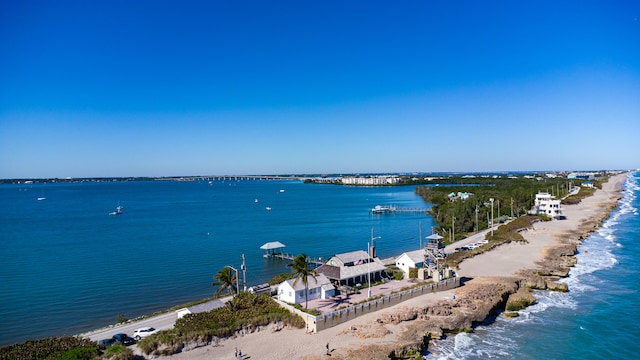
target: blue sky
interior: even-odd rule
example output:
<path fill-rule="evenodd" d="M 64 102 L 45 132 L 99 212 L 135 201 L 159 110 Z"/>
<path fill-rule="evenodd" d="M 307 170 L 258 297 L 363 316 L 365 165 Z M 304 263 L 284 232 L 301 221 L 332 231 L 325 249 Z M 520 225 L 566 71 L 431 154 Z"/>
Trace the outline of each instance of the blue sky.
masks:
<path fill-rule="evenodd" d="M 393 2 L 371 1 L 62 1 L 10 1 L 0 4 L 0 178 L 317 173 L 623 169 L 640 167 L 640 2 L 625 1 L 411 1 Z"/>

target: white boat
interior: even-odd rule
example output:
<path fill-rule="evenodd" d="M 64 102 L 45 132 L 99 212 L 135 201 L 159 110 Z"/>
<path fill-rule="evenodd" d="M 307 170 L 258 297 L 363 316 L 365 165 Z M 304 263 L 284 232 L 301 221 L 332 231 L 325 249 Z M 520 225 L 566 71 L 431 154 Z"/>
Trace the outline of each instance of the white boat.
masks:
<path fill-rule="evenodd" d="M 254 200 L 255 203 L 258 203 L 258 199 L 256 197 Z"/>
<path fill-rule="evenodd" d="M 113 212 L 109 213 L 109 215 L 121 215 L 122 213 L 123 207 L 119 205 L 115 208 L 117 209 Z"/>
<path fill-rule="evenodd" d="M 267 211 L 271 211 L 272 208 L 267 206 L 266 209 Z"/>
<path fill-rule="evenodd" d="M 46 197 L 38 197 L 37 200 L 39 201 L 46 200 Z"/>
<path fill-rule="evenodd" d="M 280 193 L 284 193 L 286 191 L 284 189 L 280 189 L 279 191 Z"/>
<path fill-rule="evenodd" d="M 371 208 L 371 213 L 376 214 L 382 214 L 395 212 L 397 208 L 392 206 L 386 206 L 376 205 L 372 210 Z"/>

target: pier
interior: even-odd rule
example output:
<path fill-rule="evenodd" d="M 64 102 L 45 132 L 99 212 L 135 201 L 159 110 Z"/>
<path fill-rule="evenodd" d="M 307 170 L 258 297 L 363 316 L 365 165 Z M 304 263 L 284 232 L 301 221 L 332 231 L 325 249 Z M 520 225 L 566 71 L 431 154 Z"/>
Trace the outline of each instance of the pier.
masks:
<path fill-rule="evenodd" d="M 266 258 L 273 259 L 277 259 L 293 261 L 293 260 L 297 255 L 281 253 L 270 253 L 262 255 Z M 307 263 L 311 264 L 317 267 L 318 266 L 323 265 L 324 263 L 321 258 L 311 258 L 307 257 Z"/>
<path fill-rule="evenodd" d="M 426 214 L 428 210 L 427 208 L 418 208 L 406 207 L 390 206 L 392 205 L 386 206 L 376 205 L 375 207 L 369 210 L 369 214 L 381 214 L 412 213 L 422 213 Z"/>
<path fill-rule="evenodd" d="M 284 249 L 285 245 L 277 241 L 264 244 L 264 245 L 260 248 L 266 252 L 262 256 L 267 259 L 276 259 L 293 261 L 293 259 L 298 255 L 288 254 L 280 250 Z M 316 266 L 316 267 L 324 264 L 321 258 L 311 258 L 307 257 L 307 263 Z"/>

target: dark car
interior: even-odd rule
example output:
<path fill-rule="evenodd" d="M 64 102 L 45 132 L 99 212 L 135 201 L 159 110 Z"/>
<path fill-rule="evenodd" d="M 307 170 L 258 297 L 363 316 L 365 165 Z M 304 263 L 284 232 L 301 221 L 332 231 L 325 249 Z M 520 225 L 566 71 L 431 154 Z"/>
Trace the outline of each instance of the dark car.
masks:
<path fill-rule="evenodd" d="M 108 338 L 110 339 L 105 339 L 98 341 L 98 347 L 104 349 L 105 349 L 115 343 L 115 339 L 113 338 Z"/>
<path fill-rule="evenodd" d="M 132 338 L 127 335 L 128 334 L 119 333 L 114 335 L 113 335 L 112 339 L 117 343 L 126 346 L 135 344 L 136 341 Z"/>

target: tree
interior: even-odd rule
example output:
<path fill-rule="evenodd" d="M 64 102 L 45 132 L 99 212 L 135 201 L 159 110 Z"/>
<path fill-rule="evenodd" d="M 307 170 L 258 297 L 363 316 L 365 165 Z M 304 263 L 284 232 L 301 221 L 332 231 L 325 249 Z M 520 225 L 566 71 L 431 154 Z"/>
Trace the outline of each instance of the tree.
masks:
<path fill-rule="evenodd" d="M 215 280 L 212 284 L 212 286 L 219 286 L 215 294 L 217 296 L 225 290 L 232 294 L 234 291 L 237 292 L 236 283 L 236 275 L 234 275 L 232 269 L 226 266 L 221 269 L 218 272 L 214 277 Z"/>
<path fill-rule="evenodd" d="M 305 309 L 307 309 L 308 301 L 308 277 L 311 276 L 315 281 L 317 273 L 314 269 L 310 269 L 308 266 L 308 258 L 305 253 L 293 258 L 293 262 L 289 265 L 295 278 L 293 285 L 296 286 L 297 282 L 301 280 L 305 286 Z"/>

